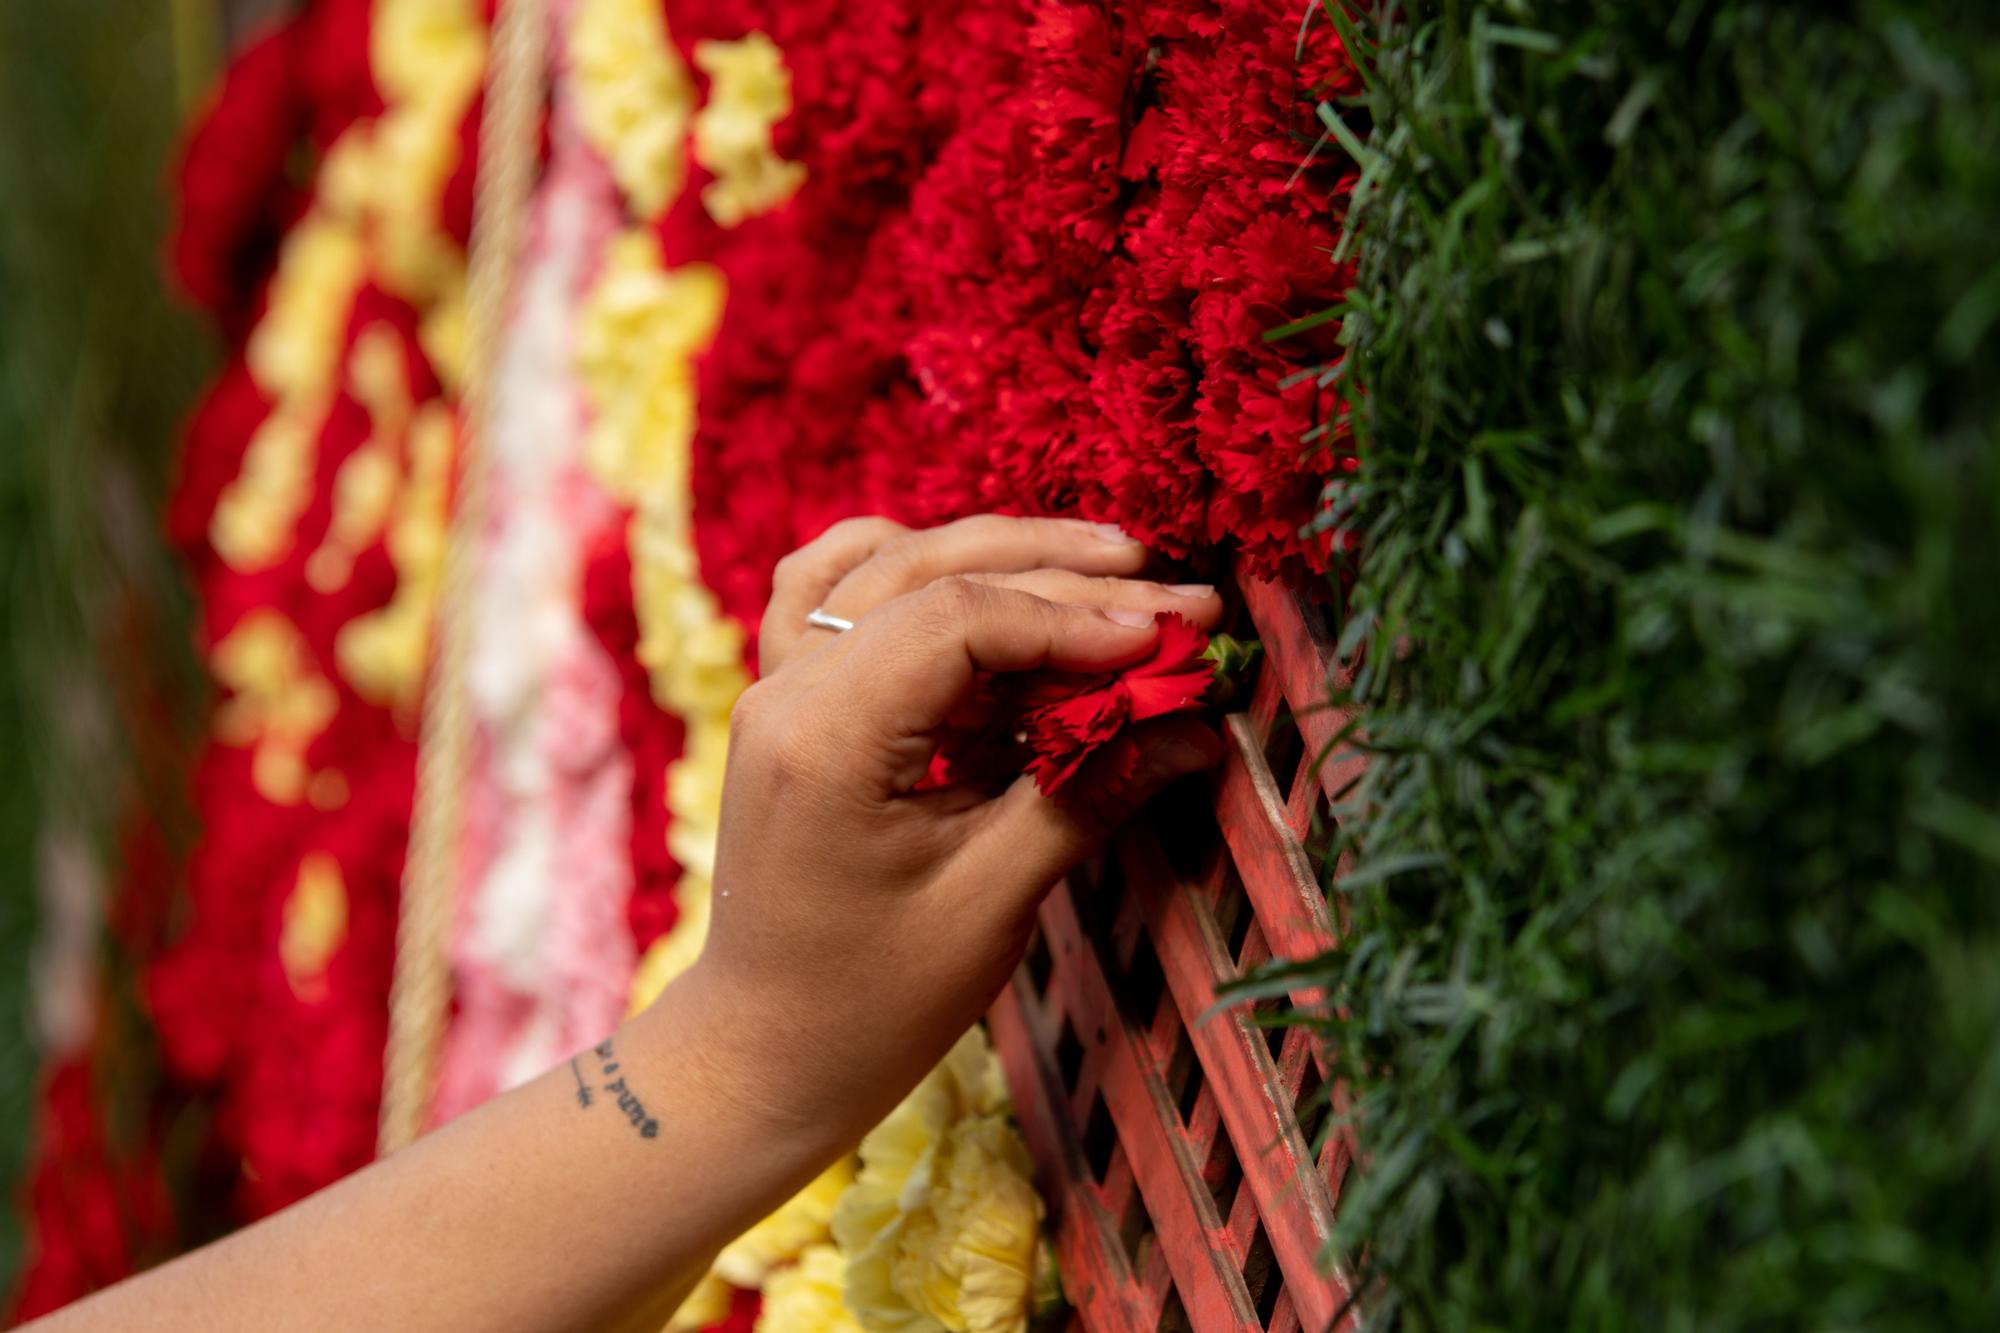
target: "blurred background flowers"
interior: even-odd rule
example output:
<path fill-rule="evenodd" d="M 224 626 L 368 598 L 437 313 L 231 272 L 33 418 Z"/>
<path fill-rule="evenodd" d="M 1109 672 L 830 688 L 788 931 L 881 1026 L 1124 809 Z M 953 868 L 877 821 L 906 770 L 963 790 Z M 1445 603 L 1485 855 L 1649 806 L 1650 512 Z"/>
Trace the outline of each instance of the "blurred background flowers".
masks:
<path fill-rule="evenodd" d="M 207 335 L 165 290 L 158 259 L 166 222 L 166 172 L 182 117 L 210 84 L 227 44 L 276 7 L 272 0 L 3 0 L 0 12 L 0 193 L 0 454 L 0 570 L 4 570 L 4 655 L 0 657 L 0 748 L 10 768 L 0 790 L 0 1190 L 14 1198 L 30 1126 L 37 1052 L 81 1043 L 99 997 L 115 1012 L 122 979 L 104 975 L 99 952 L 102 885 L 121 865 L 165 867 L 190 831 L 176 776 L 201 723 L 202 688 L 187 637 L 189 600 L 165 545 L 155 538 L 179 423 L 214 361 Z M 19 1216 L 0 1208 L 0 1277 L 11 1279 L 19 1261 Z"/>

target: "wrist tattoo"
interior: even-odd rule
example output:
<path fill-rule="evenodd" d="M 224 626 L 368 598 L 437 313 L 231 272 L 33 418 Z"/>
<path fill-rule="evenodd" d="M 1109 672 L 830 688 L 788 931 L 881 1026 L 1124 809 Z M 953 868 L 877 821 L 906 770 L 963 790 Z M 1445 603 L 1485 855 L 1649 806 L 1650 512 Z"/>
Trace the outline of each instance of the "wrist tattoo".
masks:
<path fill-rule="evenodd" d="M 642 1099 L 628 1086 L 611 1040 L 607 1038 L 586 1054 L 594 1058 L 600 1083 L 594 1086 L 584 1073 L 585 1054 L 574 1057 L 570 1063 L 577 1082 L 577 1099 L 580 1109 L 590 1110 L 598 1090 L 615 1099 L 618 1108 L 641 1138 L 652 1139 L 658 1135 L 659 1124 L 649 1113 Z"/>

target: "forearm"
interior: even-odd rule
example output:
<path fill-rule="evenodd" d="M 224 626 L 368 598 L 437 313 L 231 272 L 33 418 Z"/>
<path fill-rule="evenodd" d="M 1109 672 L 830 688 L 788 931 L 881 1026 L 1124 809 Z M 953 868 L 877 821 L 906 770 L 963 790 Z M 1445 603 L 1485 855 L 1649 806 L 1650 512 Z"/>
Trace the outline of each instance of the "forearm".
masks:
<path fill-rule="evenodd" d="M 847 1147 L 850 1128 L 772 1106 L 767 1073 L 724 1044 L 743 1037 L 716 996 L 689 977 L 603 1044 L 277 1217 L 74 1307 L 43 1326 L 57 1330 L 418 1330 L 435 1333 L 507 1328 L 525 1333 L 660 1327 L 719 1246 L 776 1207 Z"/>
<path fill-rule="evenodd" d="M 1043 670 L 1091 676 L 1137 666 L 1160 644 L 1155 615 L 1168 609 L 1213 626 L 1223 610 L 1212 592 L 1102 577 L 1138 572 L 1145 550 L 1092 524 L 982 517 L 923 535 L 880 524 L 840 525 L 777 571 L 780 641 L 766 644 L 766 673 L 733 710 L 711 923 L 703 959 L 645 1015 L 581 1057 L 280 1216 L 85 1303 L 47 1326 L 50 1331 L 248 1329 L 652 1333 L 723 1245 L 789 1198 L 886 1114 L 991 1001 L 1021 956 L 1047 886 L 1099 845 L 1104 831 L 1168 781 L 1217 761 L 1222 743 L 1196 722 L 1156 716 L 1132 729 L 1112 795 L 1077 808 L 1045 798 L 1025 775 L 997 795 L 978 784 L 927 786 L 939 736 L 993 675 Z M 782 634 L 816 605 L 856 621 L 852 632 L 786 651 Z"/>

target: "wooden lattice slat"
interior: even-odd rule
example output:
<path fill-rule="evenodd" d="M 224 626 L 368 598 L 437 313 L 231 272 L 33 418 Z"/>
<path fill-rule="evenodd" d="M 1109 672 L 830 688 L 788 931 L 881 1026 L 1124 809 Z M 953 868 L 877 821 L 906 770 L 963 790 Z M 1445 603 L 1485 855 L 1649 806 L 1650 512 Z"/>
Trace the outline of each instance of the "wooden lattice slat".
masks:
<path fill-rule="evenodd" d="M 1245 708 L 1223 720 L 1228 750 L 1200 823 L 1183 807 L 1124 831 L 1110 856 L 1055 888 L 1042 908 L 1037 940 L 989 1022 L 1054 1221 L 1055 1242 L 1078 1325 L 1087 1330 L 1189 1329 L 1312 1333 L 1353 1323 L 1345 1277 L 1324 1267 L 1322 1253 L 1354 1148 L 1344 1126 L 1317 1142 L 1300 1113 L 1344 1108 L 1339 1087 L 1322 1096 L 1325 1065 L 1308 1031 L 1264 1027 L 1248 1005 L 1215 1008 L 1221 987 L 1272 957 L 1312 957 L 1338 938 L 1312 855 L 1332 825 L 1331 806 L 1359 777 L 1361 756 L 1340 743 L 1349 720 L 1324 702 L 1337 666 L 1322 616 L 1276 584 L 1245 582 L 1244 606 L 1267 650 Z M 1319 995 L 1302 986 L 1292 1001 L 1314 1005 Z"/>

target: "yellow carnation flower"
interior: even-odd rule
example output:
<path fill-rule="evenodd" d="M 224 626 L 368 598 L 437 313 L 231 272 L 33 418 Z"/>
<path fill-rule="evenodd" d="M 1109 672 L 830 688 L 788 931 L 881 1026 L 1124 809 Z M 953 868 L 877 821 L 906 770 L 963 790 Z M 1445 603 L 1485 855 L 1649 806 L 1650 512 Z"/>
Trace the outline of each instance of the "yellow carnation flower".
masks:
<path fill-rule="evenodd" d="M 778 47 L 762 32 L 754 32 L 737 41 L 703 41 L 694 48 L 694 61 L 711 79 L 708 102 L 693 119 L 694 158 L 717 178 L 701 193 L 704 206 L 717 223 L 728 228 L 780 206 L 794 194 L 806 178 L 805 166 L 779 158 L 772 144 L 772 129 L 792 108 L 790 79 Z"/>
<path fill-rule="evenodd" d="M 223 560 L 238 572 L 256 572 L 277 563 L 292 549 L 297 521 L 310 503 L 319 435 L 333 392 L 353 303 L 366 275 L 365 252 L 357 229 L 325 214 L 309 213 L 285 239 L 265 314 L 250 336 L 245 355 L 254 380 L 274 401 L 274 409 L 253 435 L 235 479 L 222 491 L 210 521 L 210 540 Z"/>
<path fill-rule="evenodd" d="M 283 613 L 267 607 L 250 611 L 212 650 L 209 662 L 217 680 L 232 696 L 215 711 L 214 732 L 222 744 L 253 749 L 252 782 L 259 793 L 274 804 L 295 805 L 307 796 L 311 777 L 304 754 L 337 712 L 338 696 L 332 684 L 316 670 L 305 637 Z"/>
<path fill-rule="evenodd" d="M 281 964 L 292 991 L 300 999 L 310 1003 L 324 999 L 327 993 L 327 967 L 346 939 L 348 928 L 348 900 L 339 863 L 325 851 L 315 851 L 304 856 L 293 888 L 284 902 L 279 951 Z"/>
<path fill-rule="evenodd" d="M 385 288 L 421 306 L 443 297 L 463 280 L 464 264 L 457 243 L 441 226 L 442 198 L 463 151 L 458 129 L 467 107 L 466 96 L 420 99 L 391 107 L 374 125 L 373 189 L 369 201 L 377 276 Z"/>
<path fill-rule="evenodd" d="M 1000 1073 L 982 1032 L 975 1028 L 861 1145 L 862 1170 L 833 1216 L 832 1231 L 848 1261 L 847 1304 L 870 1333 L 1021 1333 L 1027 1326 L 1043 1207 L 1034 1188 L 1026 1150 L 1006 1117 Z"/>
<path fill-rule="evenodd" d="M 370 65 L 378 88 L 387 103 L 453 98 L 461 101 L 477 89 L 484 74 L 486 35 L 477 0 L 376 0 L 370 22 Z"/>
<path fill-rule="evenodd" d="M 415 411 L 401 337 L 389 326 L 378 322 L 363 329 L 356 341 L 348 369 L 349 390 L 368 412 L 371 430 L 368 440 L 345 459 L 336 474 L 332 491 L 333 511 L 326 536 L 307 561 L 305 572 L 310 587 L 327 594 L 346 584 L 357 556 L 377 539 L 391 515 L 401 473 L 396 448 Z"/>
<path fill-rule="evenodd" d="M 709 881 L 714 870 L 722 788 L 728 748 L 727 713 L 713 713 L 689 719 L 683 755 L 669 770 L 667 801 L 672 817 L 668 830 L 668 850 L 687 874 Z"/>
<path fill-rule="evenodd" d="M 456 243 L 443 229 L 440 218 L 443 193 L 463 153 L 459 127 L 483 79 L 487 37 L 474 0 L 377 0 L 371 32 L 371 68 L 386 103 L 382 115 L 349 128 L 329 151 L 316 185 L 320 208 L 367 232 L 376 278 L 385 288 L 421 306 L 448 296 L 463 280 L 463 260 Z"/>
<path fill-rule="evenodd" d="M 852 1159 L 843 1158 L 816 1178 L 790 1200 L 722 1250 L 712 1266 L 714 1274 L 743 1289 L 760 1287 L 775 1268 L 798 1257 L 808 1247 L 828 1240 L 830 1220 L 839 1201 L 856 1176 Z"/>
<path fill-rule="evenodd" d="M 463 282 L 459 281 L 447 290 L 422 316 L 418 332 L 419 344 L 448 395 L 456 395 L 462 386 L 467 355 L 467 324 Z"/>
<path fill-rule="evenodd" d="M 726 288 L 718 271 L 700 264 L 667 269 L 651 232 L 636 229 L 613 240 L 580 315 L 576 366 L 593 414 L 585 455 L 591 471 L 612 494 L 636 507 L 631 533 L 634 603 L 642 634 L 637 656 L 647 666 L 657 701 L 686 722 L 692 733 L 689 751 L 671 784 L 677 854 L 691 869 L 709 866 L 718 797 L 712 792 L 726 742 L 718 732 L 746 682 L 742 628 L 726 617 L 701 579 L 690 531 L 690 457 L 696 422 L 695 358 L 710 345 L 722 316 Z"/>
<path fill-rule="evenodd" d="M 336 637 L 336 655 L 343 675 L 365 699 L 398 709 L 406 718 L 413 717 L 421 692 L 447 535 L 451 463 L 456 441 L 456 419 L 442 400 L 430 400 L 416 413 L 408 432 L 409 471 L 396 498 L 388 526 L 387 546 L 398 575 L 395 594 L 387 605 L 344 624 Z"/>
<path fill-rule="evenodd" d="M 377 192 L 373 120 L 361 120 L 350 126 L 328 148 L 320 164 L 315 185 L 315 200 L 322 211 L 345 224 L 358 227 L 362 224 Z"/>
<path fill-rule="evenodd" d="M 796 1264 L 773 1275 L 764 1286 L 762 1306 L 754 1333 L 863 1333 L 862 1327 L 847 1308 L 844 1295 L 848 1264 L 837 1249 L 830 1245 L 817 1245 L 804 1250 Z"/>
<path fill-rule="evenodd" d="M 748 683 L 742 661 L 744 638 L 742 628 L 722 614 L 719 604 L 701 580 L 695 552 L 670 515 L 650 506 L 639 511 L 630 536 L 634 570 L 634 602 L 641 633 L 636 655 L 649 671 L 655 696 L 662 706 L 691 720 L 703 716 L 725 718 Z"/>
<path fill-rule="evenodd" d="M 574 91 L 584 136 L 608 164 L 613 177 L 641 217 L 659 217 L 678 194 L 685 179 L 685 141 L 696 100 L 696 91 L 683 62 L 669 39 L 659 0 L 581 0 L 572 14 L 568 34 Z"/>
<path fill-rule="evenodd" d="M 344 331 L 357 293 L 367 274 L 362 238 L 356 228 L 320 213 L 310 213 L 291 231 L 283 242 L 266 312 L 249 338 L 245 354 L 253 377 L 265 393 L 280 399 L 329 397 L 344 344 Z"/>
<path fill-rule="evenodd" d="M 210 520 L 209 539 L 220 557 L 234 570 L 247 574 L 268 568 L 287 555 L 296 539 L 296 523 L 310 503 L 319 432 L 323 422 L 318 404 L 291 403 L 279 406 L 255 431 L 244 453 L 237 477 L 222 491 Z"/>
<path fill-rule="evenodd" d="M 655 236 L 641 229 L 618 236 L 606 248 L 600 273 L 580 310 L 576 367 L 595 415 L 585 450 L 592 473 L 618 498 L 636 505 L 651 499 L 685 501 L 688 489 L 688 459 L 696 423 L 695 357 L 707 348 L 720 324 L 725 288 L 719 271 L 697 263 L 670 270 L 664 267 Z"/>

